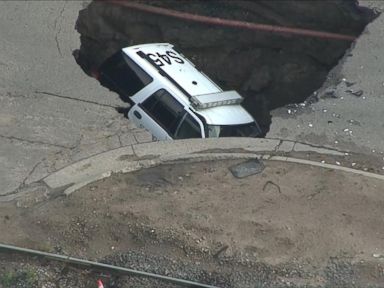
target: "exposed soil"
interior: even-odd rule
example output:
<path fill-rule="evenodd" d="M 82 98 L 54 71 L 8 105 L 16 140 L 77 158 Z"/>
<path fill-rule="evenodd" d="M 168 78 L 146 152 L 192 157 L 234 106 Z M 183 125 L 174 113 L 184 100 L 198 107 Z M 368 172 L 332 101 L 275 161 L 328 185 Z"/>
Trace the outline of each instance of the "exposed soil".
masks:
<path fill-rule="evenodd" d="M 384 224 L 382 214 L 384 203 L 381 181 L 331 170 L 277 162 L 266 162 L 266 169 L 261 174 L 241 179 L 234 178 L 227 168 L 240 161 L 224 161 L 165 165 L 128 174 L 119 174 L 87 186 L 67 197 L 47 200 L 24 198 L 15 203 L 1 204 L 0 215 L 0 242 L 96 260 L 225 287 L 383 287 L 384 279 Z M 40 287 L 90 287 L 100 274 L 89 270 L 83 273 L 63 265 L 53 265 L 26 258 L 21 261 L 11 260 L 3 255 L 0 261 L 0 278 L 10 271 L 29 271 L 27 275 L 43 274 L 48 276 L 35 278 Z M 174 287 L 146 279 L 113 276 L 108 280 L 116 285 L 106 287 Z M 25 282 L 26 274 L 20 274 L 20 280 Z"/>
<path fill-rule="evenodd" d="M 263 131 L 267 133 L 271 121 L 269 111 L 290 103 L 301 103 L 322 85 L 328 73 L 351 45 L 350 41 L 327 40 L 315 38 L 281 35 L 212 26 L 194 23 L 132 10 L 101 1 L 96 1 L 80 12 L 76 27 L 81 36 L 81 48 L 76 54 L 78 62 L 87 73 L 98 66 L 108 57 L 120 48 L 137 44 L 159 42 L 168 42 L 174 44 L 182 52 L 225 89 L 236 89 L 246 98 L 244 105 L 262 126 Z M 291 27 L 311 29 L 358 36 L 373 16 L 372 12 L 357 5 L 357 1 L 301 1 L 290 0 L 262 1 L 181 1 L 177 0 L 155 1 L 139 1 L 139 2 L 192 13 L 229 19 Z"/>

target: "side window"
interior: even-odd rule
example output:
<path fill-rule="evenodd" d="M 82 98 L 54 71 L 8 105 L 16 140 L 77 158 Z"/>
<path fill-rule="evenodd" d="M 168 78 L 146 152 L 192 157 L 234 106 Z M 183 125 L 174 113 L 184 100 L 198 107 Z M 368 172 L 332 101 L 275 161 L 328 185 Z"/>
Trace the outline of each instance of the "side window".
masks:
<path fill-rule="evenodd" d="M 141 106 L 156 121 L 165 130 L 172 136 L 174 135 L 180 121 L 182 117 L 185 112 L 182 105 L 170 94 L 165 89 L 160 89 L 144 101 Z"/>
<path fill-rule="evenodd" d="M 200 127 L 197 121 L 188 113 L 186 113 L 184 118 L 178 128 L 176 132 L 175 138 L 178 139 L 199 138 L 203 137 L 202 136 Z"/>
<path fill-rule="evenodd" d="M 121 93 L 128 96 L 132 96 L 142 89 L 147 85 L 153 81 L 153 78 L 148 74 L 139 66 L 127 56 L 124 52 L 120 51 L 107 60 L 100 68 L 101 75 L 101 79 L 112 83 L 114 87 L 107 87 L 113 90 L 118 89 L 116 92 Z M 107 78 L 108 79 L 103 79 L 103 77 Z"/>

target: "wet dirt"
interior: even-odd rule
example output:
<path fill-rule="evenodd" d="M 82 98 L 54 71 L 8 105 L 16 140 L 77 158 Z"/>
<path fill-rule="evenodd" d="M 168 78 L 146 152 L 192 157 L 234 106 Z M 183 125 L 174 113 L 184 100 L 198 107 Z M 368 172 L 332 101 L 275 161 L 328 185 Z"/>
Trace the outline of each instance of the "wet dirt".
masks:
<path fill-rule="evenodd" d="M 378 180 L 332 170 L 278 162 L 265 162 L 266 168 L 261 174 L 241 179 L 234 178 L 228 168 L 241 160 L 165 165 L 128 174 L 118 174 L 87 186 L 66 198 L 58 198 L 47 201 L 20 200 L 16 203 L 1 204 L 0 215 L 0 241 L 31 248 L 96 260 L 141 270 L 208 283 L 223 287 L 380 287 L 384 284 L 383 256 L 383 220 L 380 214 L 383 208 L 382 183 Z M 112 276 L 116 287 L 173 287 L 153 280 Z M 82 273 L 77 279 L 79 285 L 70 287 L 89 287 L 89 279 L 98 275 Z M 61 265 L 43 268 L 55 279 L 60 275 Z M 14 268 L 14 263 L 6 258 L 0 260 L 3 272 Z M 29 266 L 34 259 L 23 259 Z M 41 267 L 42 263 L 35 264 L 35 268 Z"/>
<path fill-rule="evenodd" d="M 203 71 L 225 89 L 236 89 L 245 97 L 244 106 L 257 120 L 265 133 L 269 130 L 271 119 L 269 111 L 288 104 L 302 102 L 323 84 L 329 72 L 352 44 L 348 41 L 332 40 L 276 34 L 206 25 L 137 11 L 111 4 L 106 1 L 95 1 L 80 12 L 76 27 L 81 36 L 81 48 L 75 53 L 78 62 L 87 73 L 98 66 L 108 57 L 122 47 L 138 44 L 156 42 L 168 42 L 173 44 Z M 140 1 L 139 2 L 186 12 L 215 17 L 288 27 L 303 28 L 358 36 L 373 17 L 372 12 L 357 5 L 357 1 L 191 1 Z"/>

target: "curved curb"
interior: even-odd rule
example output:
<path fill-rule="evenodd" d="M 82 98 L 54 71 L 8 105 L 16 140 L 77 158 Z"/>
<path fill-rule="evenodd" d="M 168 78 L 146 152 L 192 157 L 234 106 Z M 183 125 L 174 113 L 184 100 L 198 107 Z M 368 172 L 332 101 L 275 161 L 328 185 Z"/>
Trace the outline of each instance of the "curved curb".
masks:
<path fill-rule="evenodd" d="M 114 173 L 125 173 L 151 167 L 165 163 L 169 163 L 183 161 L 205 161 L 231 159 L 237 159 L 262 158 L 268 160 L 282 161 L 315 166 L 325 168 L 339 170 L 378 179 L 384 180 L 384 175 L 380 175 L 355 169 L 307 160 L 278 156 L 275 154 L 283 154 L 293 152 L 308 152 L 331 156 L 344 156 L 346 153 L 326 148 L 313 146 L 296 142 L 276 139 L 238 138 L 217 139 L 193 139 L 173 141 L 167 141 L 137 144 L 127 146 L 101 153 L 79 161 L 61 169 L 40 180 L 53 191 L 63 193 L 67 195 L 90 183 L 110 176 Z"/>
<path fill-rule="evenodd" d="M 349 173 L 353 173 L 359 175 L 377 179 L 382 180 L 384 180 L 384 175 L 368 172 L 356 169 L 340 166 L 332 164 L 328 164 L 314 161 L 296 158 L 288 157 L 276 156 L 272 156 L 267 160 L 278 161 L 287 162 L 314 166 L 327 169 L 331 169 L 345 172 Z"/>

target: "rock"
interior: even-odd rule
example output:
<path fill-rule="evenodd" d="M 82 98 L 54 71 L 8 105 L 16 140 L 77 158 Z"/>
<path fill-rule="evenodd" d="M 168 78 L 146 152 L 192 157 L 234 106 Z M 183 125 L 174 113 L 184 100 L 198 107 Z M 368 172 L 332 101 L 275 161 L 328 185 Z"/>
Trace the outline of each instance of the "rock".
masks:
<path fill-rule="evenodd" d="M 263 163 L 258 159 L 253 159 L 233 166 L 229 168 L 229 169 L 236 178 L 243 178 L 252 175 L 261 173 L 264 169 L 265 167 Z"/>

